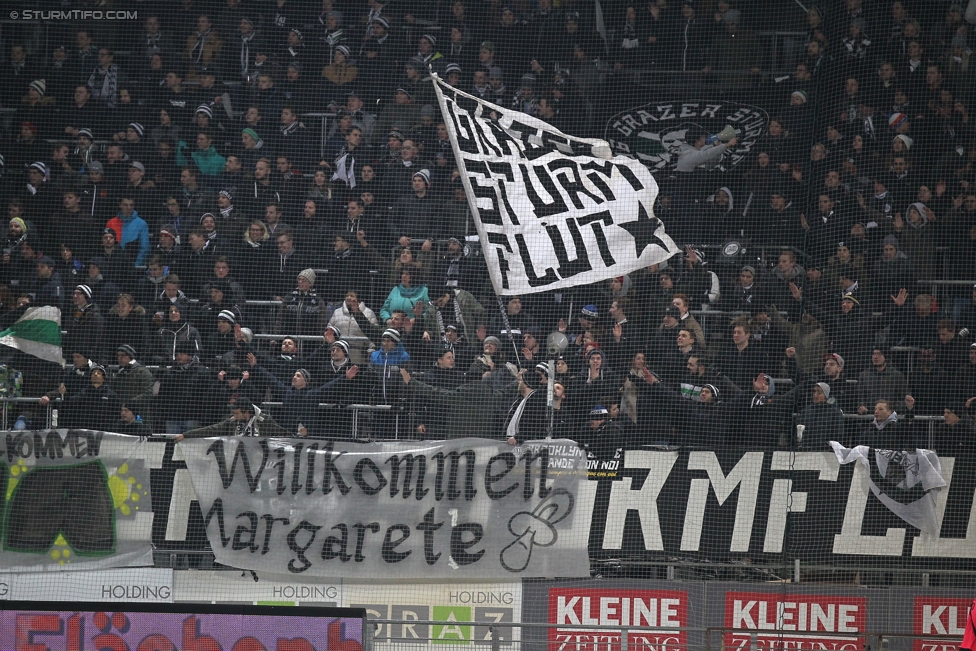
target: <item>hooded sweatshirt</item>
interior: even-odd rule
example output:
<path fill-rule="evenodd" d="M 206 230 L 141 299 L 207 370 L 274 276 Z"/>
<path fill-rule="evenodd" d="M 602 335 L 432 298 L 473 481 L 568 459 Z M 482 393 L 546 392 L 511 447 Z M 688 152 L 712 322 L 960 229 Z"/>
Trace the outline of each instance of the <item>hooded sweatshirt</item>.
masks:
<path fill-rule="evenodd" d="M 401 343 L 397 343 L 397 345 L 393 350 L 387 351 L 382 348 L 373 352 L 370 357 L 371 367 L 378 377 L 375 389 L 377 393 L 373 398 L 382 401 L 378 404 L 390 404 L 403 396 L 404 385 L 397 367 L 409 361 L 411 357 Z"/>

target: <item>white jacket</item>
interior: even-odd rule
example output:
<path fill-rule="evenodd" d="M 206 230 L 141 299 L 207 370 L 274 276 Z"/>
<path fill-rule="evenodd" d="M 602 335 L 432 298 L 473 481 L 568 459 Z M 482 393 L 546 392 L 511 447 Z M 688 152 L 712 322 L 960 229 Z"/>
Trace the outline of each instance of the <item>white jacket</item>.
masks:
<path fill-rule="evenodd" d="M 329 321 L 328 325 L 333 326 L 338 330 L 343 338 L 354 337 L 366 337 L 350 312 L 344 301 L 342 306 L 335 310 Z M 370 323 L 378 326 L 378 320 L 374 312 L 362 303 L 360 303 L 360 310 Z M 363 347 L 364 342 L 355 341 L 349 343 L 354 343 Z"/>

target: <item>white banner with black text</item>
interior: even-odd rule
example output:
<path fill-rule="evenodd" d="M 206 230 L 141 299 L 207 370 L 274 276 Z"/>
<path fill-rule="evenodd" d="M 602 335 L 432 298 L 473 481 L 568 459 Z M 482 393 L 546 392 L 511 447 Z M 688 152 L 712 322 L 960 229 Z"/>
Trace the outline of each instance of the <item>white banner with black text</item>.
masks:
<path fill-rule="evenodd" d="M 607 141 L 572 137 L 525 113 L 505 109 L 455 89 L 434 76 L 435 89 L 487 261 L 495 291 L 502 295 L 526 294 L 596 282 L 620 276 L 665 260 L 679 251 L 652 210 L 659 188 L 647 168 L 637 160 L 612 154 Z"/>
<path fill-rule="evenodd" d="M 365 444 L 251 437 L 186 440 L 180 442 L 217 562 L 224 565 L 282 575 L 398 579 L 473 579 L 589 575 L 588 540 L 595 486 L 587 481 L 586 459 L 573 441 L 530 442 L 518 447 L 486 439 Z"/>

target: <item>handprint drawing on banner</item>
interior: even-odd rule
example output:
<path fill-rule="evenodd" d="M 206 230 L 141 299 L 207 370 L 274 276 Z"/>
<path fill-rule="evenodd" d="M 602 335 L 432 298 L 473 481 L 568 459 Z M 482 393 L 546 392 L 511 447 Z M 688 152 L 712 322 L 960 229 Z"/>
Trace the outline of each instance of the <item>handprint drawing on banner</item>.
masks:
<path fill-rule="evenodd" d="M 509 520 L 508 529 L 516 539 L 500 552 L 500 564 L 508 571 L 517 573 L 525 570 L 530 562 L 534 546 L 550 547 L 558 540 L 558 532 L 555 526 L 573 511 L 575 500 L 573 495 L 565 489 L 554 489 L 547 498 L 540 502 L 532 512 L 524 511 L 514 514 Z"/>

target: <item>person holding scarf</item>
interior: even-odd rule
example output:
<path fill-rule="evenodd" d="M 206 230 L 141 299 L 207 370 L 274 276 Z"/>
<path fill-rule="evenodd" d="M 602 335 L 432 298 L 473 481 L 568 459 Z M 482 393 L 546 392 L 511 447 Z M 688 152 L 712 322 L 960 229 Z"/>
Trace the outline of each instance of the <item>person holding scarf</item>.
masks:
<path fill-rule="evenodd" d="M 191 79 L 196 72 L 201 72 L 210 69 L 216 62 L 223 47 L 223 41 L 216 33 L 208 16 L 204 14 L 197 17 L 197 32 L 188 37 L 184 58 L 190 62 L 192 69 L 190 75 Z"/>
<path fill-rule="evenodd" d="M 87 85 L 93 98 L 103 103 L 108 109 L 115 109 L 119 101 L 119 89 L 127 84 L 128 80 L 122 71 L 119 65 L 114 63 L 114 54 L 111 49 L 102 47 L 98 52 L 98 65 L 88 78 Z"/>

